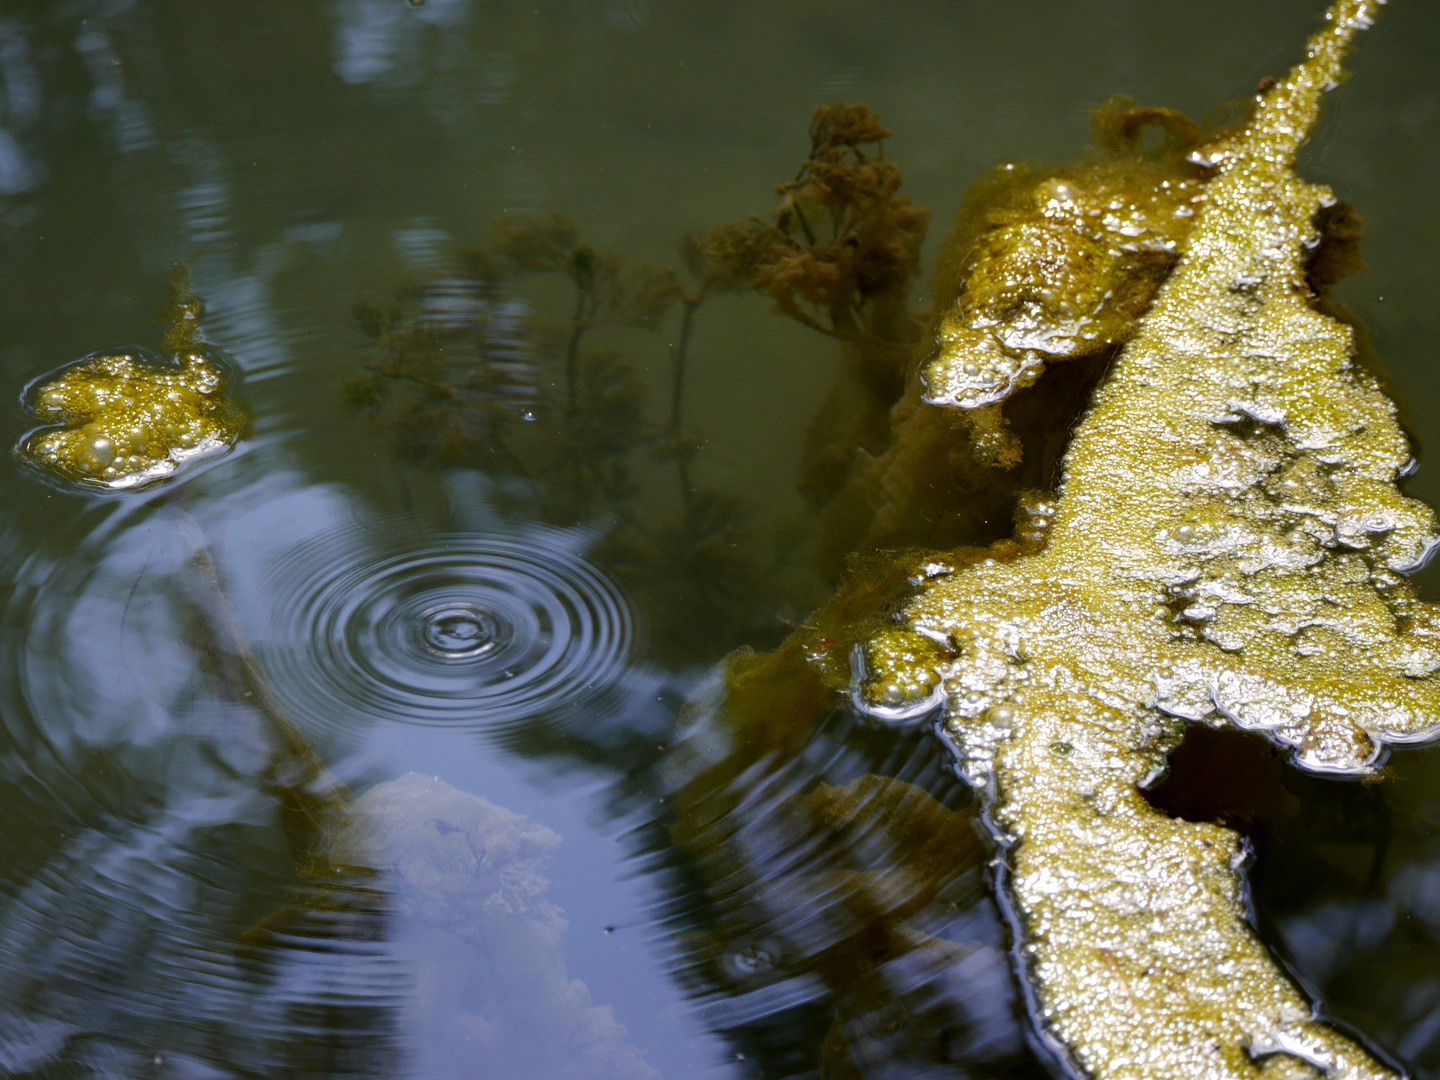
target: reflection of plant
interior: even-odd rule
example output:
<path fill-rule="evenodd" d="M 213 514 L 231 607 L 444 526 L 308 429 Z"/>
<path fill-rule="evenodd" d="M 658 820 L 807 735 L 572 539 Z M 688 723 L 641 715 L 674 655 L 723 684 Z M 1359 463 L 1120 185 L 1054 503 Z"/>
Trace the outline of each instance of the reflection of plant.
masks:
<path fill-rule="evenodd" d="M 721 1029 L 770 1075 L 786 1056 L 832 1078 L 915 1073 L 954 1064 L 956 1052 L 1005 1076 L 1024 1060 L 1008 974 L 994 946 L 953 941 L 954 927 L 980 899 L 984 848 L 973 826 L 973 813 L 948 808 L 923 787 L 871 772 L 843 785 L 813 782 L 814 763 L 762 768 L 744 779 L 747 794 L 733 813 L 702 823 L 681 822 L 673 834 L 704 878 L 710 918 L 680 920 L 681 977 L 693 995 L 715 1002 L 761 994 L 785 985 L 806 985 L 810 1001 L 786 1011 L 786 1031 L 771 1036 L 762 1023 L 727 1024 Z M 963 964 L 970 970 L 976 994 L 955 993 L 934 976 Z M 952 782 L 937 781 L 936 788 L 959 794 Z"/>
<path fill-rule="evenodd" d="M 772 221 L 744 220 L 680 239 L 679 254 L 687 274 L 633 264 L 584 242 L 571 218 L 556 213 L 507 215 L 493 223 L 488 248 L 467 253 L 460 272 L 403 289 L 392 303 L 358 305 L 357 322 L 375 344 L 362 374 L 347 385 L 348 402 L 375 420 L 405 462 L 516 472 L 538 483 L 551 517 L 572 522 L 608 512 L 619 523 L 608 548 L 641 592 L 667 593 L 679 619 L 686 604 L 726 638 L 754 627 L 764 608 L 763 562 L 745 540 L 740 500 L 696 485 L 692 470 L 704 435 L 685 426 L 684 393 L 697 312 L 715 294 L 752 290 L 773 299 L 781 312 L 846 344 L 846 364 L 807 438 L 802 487 L 822 503 L 844 482 L 857 449 L 880 453 L 888 437 L 887 413 L 897 398 L 918 332 L 906 306 L 928 214 L 898 194 L 900 173 L 882 150 L 887 133 L 868 107 L 840 104 L 818 108 L 810 126 L 810 150 L 795 179 L 779 187 L 780 204 Z M 658 331 L 678 308 L 679 322 L 670 348 L 669 412 L 661 424 L 646 419 L 646 383 L 612 331 Z M 674 466 L 681 507 L 673 521 L 648 521 L 642 454 Z M 539 275 L 565 279 L 573 296 L 564 314 L 530 316 L 513 296 Z M 547 370 L 555 372 L 555 401 L 543 394 Z M 520 430 L 516 417 L 542 421 Z M 506 332 L 494 332 L 507 311 Z"/>
<path fill-rule="evenodd" d="M 922 728 L 881 730 L 846 711 L 853 646 L 870 632 L 893 626 L 891 614 L 926 574 L 929 556 L 915 552 L 858 558 L 841 589 L 772 654 L 733 653 L 713 684 L 685 711 L 666 775 L 685 778 L 666 798 L 666 840 L 689 860 L 688 893 L 667 912 L 679 952 L 677 975 L 693 995 L 709 1001 L 725 1035 L 768 1076 L 815 1070 L 827 1078 L 918 1072 L 963 1062 L 988 1068 L 986 1075 L 1016 1075 L 1024 1066 L 1011 982 L 998 948 L 972 939 L 960 946 L 952 926 L 976 918 L 980 867 L 986 857 L 963 786 L 935 762 L 942 752 Z M 801 1003 L 786 1001 L 782 1031 L 776 1015 L 727 1023 L 727 999 L 743 1002 L 799 985 L 807 988 Z M 1015 545 L 955 553 L 959 563 L 1014 556 Z M 963 963 L 970 974 L 965 986 L 937 977 Z"/>
<path fill-rule="evenodd" d="M 582 345 L 587 332 L 600 326 L 617 326 L 655 331 L 680 295 L 673 271 L 639 267 L 626 267 L 618 256 L 600 252 L 580 242 L 574 222 L 562 214 L 519 215 L 497 221 L 493 230 L 494 248 L 502 266 L 514 273 L 558 273 L 570 279 L 575 289 L 574 307 L 564 354 L 566 395 L 565 416 L 574 418 L 582 407 L 583 356 Z"/>
<path fill-rule="evenodd" d="M 652 528 L 641 526 L 614 534 L 601 550 L 615 573 L 626 581 L 633 594 L 650 610 L 657 645 L 664 659 L 676 659 L 693 654 L 710 658 L 773 628 L 766 616 L 774 590 L 767 587 L 767 568 L 756 554 L 756 539 L 746 527 L 744 511 L 738 499 L 707 488 L 687 491 L 679 514 Z"/>
<path fill-rule="evenodd" d="M 737 268 L 737 258 L 724 247 L 725 230 L 717 230 L 710 234 L 684 233 L 678 244 L 679 254 L 692 280 L 691 288 L 680 287 L 681 321 L 670 355 L 672 372 L 669 419 L 664 433 L 653 449 L 658 459 L 670 458 L 676 463 L 681 495 L 687 514 L 691 512 L 694 492 L 690 476 L 690 462 L 702 445 L 703 439 L 695 433 L 686 431 L 683 426 L 683 401 L 688 349 L 692 338 L 696 313 L 706 300 L 717 294 L 745 290 L 750 284 L 750 271 Z"/>
<path fill-rule="evenodd" d="M 613 349 L 600 348 L 587 353 L 578 368 L 574 412 L 567 411 L 562 427 L 559 459 L 550 466 L 565 468 L 571 482 L 568 495 L 573 514 L 588 509 L 597 499 L 611 507 L 619 507 L 637 493 L 637 485 L 632 477 L 629 458 L 635 450 L 649 442 L 653 436 L 643 416 L 648 387 L 633 364 Z"/>
<path fill-rule="evenodd" d="M 653 442 L 656 434 L 644 418 L 646 387 L 633 364 L 612 347 L 587 348 L 587 338 L 598 328 L 611 327 L 656 331 L 681 294 L 674 272 L 642 266 L 629 266 L 617 255 L 601 252 L 580 241 L 575 223 L 565 215 L 514 215 L 495 222 L 492 228 L 493 264 L 505 275 L 558 274 L 570 280 L 574 293 L 572 312 L 563 333 L 563 404 L 555 444 L 559 453 L 541 465 L 542 472 L 559 472 L 564 481 L 556 506 L 564 517 L 581 518 L 601 507 L 616 511 L 636 493 L 628 458 L 633 452 Z"/>

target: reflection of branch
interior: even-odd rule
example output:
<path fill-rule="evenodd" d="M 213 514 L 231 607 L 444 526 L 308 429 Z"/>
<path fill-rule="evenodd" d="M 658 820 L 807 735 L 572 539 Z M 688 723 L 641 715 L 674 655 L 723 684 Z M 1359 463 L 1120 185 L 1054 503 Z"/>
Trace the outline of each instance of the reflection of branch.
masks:
<path fill-rule="evenodd" d="M 695 313 L 708 296 L 704 286 L 698 292 L 683 296 L 683 313 L 676 343 L 672 351 L 672 373 L 671 408 L 667 436 L 676 449 L 676 464 L 682 504 L 689 509 L 694 490 L 689 468 L 689 448 L 681 445 L 684 385 L 688 347 L 693 333 Z"/>
<path fill-rule="evenodd" d="M 255 708 L 265 720 L 272 753 L 269 772 L 273 787 L 271 792 L 288 815 L 294 815 L 304 822 L 305 836 L 289 836 L 297 854 L 314 854 L 332 813 L 351 799 L 349 791 L 328 769 L 295 723 L 291 720 L 250 649 L 234 611 L 221 586 L 218 571 L 199 522 L 173 496 L 167 500 L 176 513 L 180 529 L 193 550 L 193 559 L 183 580 L 200 619 L 203 649 L 214 659 L 223 679 L 230 665 L 229 678 L 238 690 L 239 699 Z"/>
<path fill-rule="evenodd" d="M 376 881 L 377 868 L 353 864 L 334 847 L 338 831 L 348 822 L 343 812 L 353 799 L 349 790 L 326 766 L 285 709 L 250 648 L 236 614 L 222 588 L 216 564 L 199 522 L 173 497 L 169 500 L 193 555 L 182 578 L 199 619 L 202 650 L 209 655 L 219 675 L 237 699 L 253 707 L 263 719 L 272 754 L 259 786 L 277 803 L 280 827 L 289 847 L 299 889 L 292 902 L 251 926 L 238 939 L 237 952 L 284 946 L 284 936 L 297 933 L 296 921 L 322 912 L 330 928 L 317 927 L 305 933 L 333 937 L 335 915 L 355 919 L 343 933 L 358 941 L 378 940 L 387 911 L 385 888 Z"/>

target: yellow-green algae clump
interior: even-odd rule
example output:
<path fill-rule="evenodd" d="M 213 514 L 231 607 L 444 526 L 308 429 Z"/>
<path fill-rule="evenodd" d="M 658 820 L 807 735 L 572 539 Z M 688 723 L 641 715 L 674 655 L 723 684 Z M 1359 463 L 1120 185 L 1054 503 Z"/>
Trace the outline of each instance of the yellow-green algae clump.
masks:
<path fill-rule="evenodd" d="M 1251 931 L 1244 908 L 1239 837 L 1221 826 L 1171 819 L 1148 806 L 1139 789 L 1159 776 L 1184 720 L 1237 725 L 1292 748 L 1301 767 L 1350 775 L 1370 772 L 1384 744 L 1434 737 L 1440 713 L 1440 619 L 1403 578 L 1437 543 L 1433 513 L 1396 489 L 1411 454 L 1377 378 L 1357 363 L 1353 330 L 1319 311 L 1304 265 L 1318 238 L 1316 217 L 1334 196 L 1296 176 L 1293 163 L 1356 30 L 1369 25 L 1380 0 L 1338 0 L 1300 65 L 1261 95 L 1246 126 L 1206 149 L 1213 176 L 1178 262 L 1101 388 L 1065 455 L 1063 481 L 1043 552 L 957 568 L 926 583 L 904 612 L 899 650 L 915 655 L 921 638 L 935 643 L 927 657 L 907 662 L 881 639 L 859 653 L 856 699 L 877 711 L 904 710 L 895 690 L 912 685 L 916 702 L 929 695 L 932 670 L 943 688 L 944 726 L 968 776 L 989 790 L 991 820 L 1006 850 L 1004 878 L 1039 1024 L 1059 1053 L 1096 1080 L 1186 1080 L 1268 1076 L 1390 1077 L 1396 1074 L 1324 1023 Z M 884 666 L 885 680 L 863 680 L 866 668 Z"/>
<path fill-rule="evenodd" d="M 139 487 L 171 476 L 183 463 L 229 449 L 240 437 L 245 421 L 244 411 L 229 397 L 224 368 L 203 350 L 196 326 L 201 306 L 190 287 L 188 272 L 183 265 L 174 272 L 165 344 L 173 358 L 160 364 L 129 352 L 93 355 L 75 363 L 36 388 L 29 406 L 39 420 L 52 425 L 27 434 L 16 449 L 19 458 L 71 481 L 117 490 Z"/>
<path fill-rule="evenodd" d="M 1091 158 L 1075 167 L 1037 176 L 1014 163 L 1003 166 L 970 193 L 937 272 L 937 298 L 944 311 L 936 335 L 937 354 L 921 370 L 925 401 L 973 408 L 995 404 L 1036 381 L 1047 363 L 1095 355 L 1128 341 L 1175 262 L 1193 224 L 1211 168 L 1192 151 L 1200 144 L 1200 132 L 1190 120 L 1172 110 L 1130 108 L 1125 100 L 1117 100 L 1095 114 Z M 1155 153 L 1143 153 L 1143 139 L 1152 128 L 1162 131 L 1165 144 Z"/>

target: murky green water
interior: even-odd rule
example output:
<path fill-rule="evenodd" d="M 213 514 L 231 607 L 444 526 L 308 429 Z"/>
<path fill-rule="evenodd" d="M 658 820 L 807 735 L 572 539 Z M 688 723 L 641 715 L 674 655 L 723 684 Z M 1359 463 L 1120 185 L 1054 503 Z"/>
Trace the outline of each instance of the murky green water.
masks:
<path fill-rule="evenodd" d="M 706 671 L 735 647 L 773 648 L 831 589 L 808 553 L 818 525 L 799 489 L 806 427 L 829 393 L 840 348 L 746 293 L 715 295 L 698 308 L 687 345 L 680 435 L 669 426 L 681 306 L 614 316 L 584 333 L 572 405 L 566 371 L 581 250 L 637 268 L 680 268 L 681 234 L 775 209 L 774 186 L 795 176 L 816 104 L 863 100 L 880 113 L 909 198 L 932 211 L 926 268 L 968 181 L 998 160 L 1066 158 L 1084 142 L 1088 111 L 1116 92 L 1201 115 L 1289 65 L 1319 14 L 1318 2 L 678 3 L 655 0 L 6 1 L 0 4 L 0 385 L 10 387 L 7 445 L 29 428 L 22 388 L 94 350 L 159 346 L 169 266 L 189 258 L 208 339 L 233 361 L 255 423 L 247 441 L 170 489 L 102 496 L 49 484 L 5 457 L 0 725 L 0 1074 L 21 1076 L 1038 1077 L 967 791 L 924 731 L 881 730 L 838 707 L 814 730 L 757 733 L 705 725 Z M 1384 783 L 1362 786 L 1301 776 L 1257 743 L 1218 736 L 1188 741 L 1157 800 L 1176 814 L 1222 818 L 1253 838 L 1256 924 L 1328 1011 L 1420 1077 L 1440 1077 L 1440 749 L 1397 752 Z M 1367 270 L 1337 290 L 1369 326 L 1423 448 L 1440 445 L 1436 178 L 1440 175 L 1440 10 L 1422 0 L 1394 0 L 1335 97 L 1307 167 L 1364 214 Z M 314 765 L 274 735 L 278 710 L 353 793 L 422 773 L 361 802 L 382 820 L 389 879 L 360 875 L 302 821 Z M 576 223 L 559 272 L 484 271 L 497 231 L 557 211 Z M 207 548 L 237 626 L 230 637 L 193 563 Z M 265 707 L 237 651 L 243 638 L 276 699 Z M 1440 504 L 1440 470 L 1424 464 L 1409 491 Z M 420 392 L 423 378 L 444 382 L 443 408 Z"/>

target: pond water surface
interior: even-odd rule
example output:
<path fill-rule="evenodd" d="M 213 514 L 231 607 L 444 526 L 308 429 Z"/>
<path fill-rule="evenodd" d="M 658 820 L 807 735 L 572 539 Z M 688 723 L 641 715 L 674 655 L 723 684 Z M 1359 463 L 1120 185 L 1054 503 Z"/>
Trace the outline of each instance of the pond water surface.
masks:
<path fill-rule="evenodd" d="M 1088 113 L 1117 92 L 1200 116 L 1288 67 L 1321 13 L 1318 0 L 734 1 L 664 0 L 0 0 L 0 367 L 9 445 L 32 426 L 22 391 L 42 375 L 99 350 L 159 349 L 170 267 L 188 259 L 206 338 L 234 366 L 253 426 L 239 447 L 162 488 L 102 495 L 52 483 L 6 456 L 0 465 L 0 1075 L 52 1077 L 1040 1077 L 1048 1073 L 1032 1048 L 967 789 L 925 732 L 879 728 L 840 706 L 800 733 L 712 724 L 716 664 L 735 648 L 772 649 L 832 591 L 834 572 L 810 557 L 818 519 L 801 491 L 807 425 L 827 403 L 841 348 L 748 292 L 717 293 L 695 309 L 675 408 L 683 298 L 653 290 L 684 234 L 775 210 L 775 186 L 795 177 L 816 105 L 865 101 L 892 133 L 883 147 L 930 218 L 927 271 L 968 182 L 1000 160 L 1064 160 L 1085 144 Z M 1248 738 L 1195 737 L 1156 799 L 1175 813 L 1221 818 L 1253 838 L 1256 924 L 1326 1011 L 1419 1077 L 1440 1077 L 1440 749 L 1398 751 L 1382 784 L 1364 785 L 1306 777 Z M 1336 290 L 1371 331 L 1422 450 L 1440 443 L 1440 207 L 1440 7 L 1396 0 L 1363 45 L 1304 163 L 1364 215 L 1367 270 Z M 575 345 L 577 283 L 615 268 L 615 301 Z M 371 814 L 378 839 L 305 833 L 316 790 L 348 820 Z M 516 232 L 562 256 L 492 272 Z M 376 843 L 393 875 L 372 880 L 342 853 Z M 1440 504 L 1440 474 L 1423 458 L 1409 493 Z M 222 600 L 197 581 L 196 554 L 212 561 Z M 995 538 L 1009 533 L 1009 512 L 981 524 Z M 423 380 L 450 380 L 437 406 Z"/>

